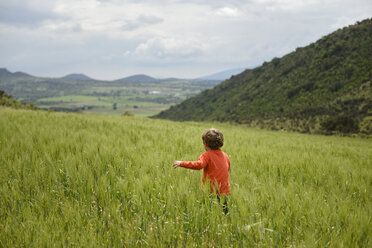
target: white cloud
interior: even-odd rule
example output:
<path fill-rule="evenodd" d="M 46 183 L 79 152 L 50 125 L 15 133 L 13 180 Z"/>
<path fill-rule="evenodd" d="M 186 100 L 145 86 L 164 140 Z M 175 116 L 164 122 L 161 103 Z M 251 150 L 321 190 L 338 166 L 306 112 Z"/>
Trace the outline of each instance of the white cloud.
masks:
<path fill-rule="evenodd" d="M 152 25 L 163 22 L 163 19 L 155 16 L 142 14 L 135 19 L 126 21 L 123 25 L 122 28 L 124 31 L 130 31 L 143 27 L 147 26 Z"/>
<path fill-rule="evenodd" d="M 166 58 L 179 57 L 183 57 L 198 56 L 202 51 L 203 45 L 199 42 L 195 40 L 189 39 L 178 39 L 170 37 L 155 37 L 157 38 L 152 38 L 143 43 L 139 44 L 134 53 L 137 55 L 151 57 Z"/>
<path fill-rule="evenodd" d="M 62 20 L 60 21 L 47 21 L 43 22 L 42 28 L 46 29 L 47 30 L 58 32 L 67 32 L 67 33 L 71 32 L 73 33 L 82 31 L 82 26 L 81 28 L 80 24 L 69 21 Z"/>
<path fill-rule="evenodd" d="M 217 14 L 215 15 L 226 17 L 237 17 L 239 14 L 239 12 L 237 8 L 231 7 L 222 7 L 224 8 L 219 8 L 215 13 Z"/>
<path fill-rule="evenodd" d="M 318 0 L 300 0 L 302 1 L 296 0 L 252 0 L 252 3 L 264 6 L 268 9 L 275 11 L 276 10 L 299 10 L 313 5 L 317 5 L 322 3 L 326 3 L 326 1 Z M 329 3 L 333 1 L 334 0 L 328 0 L 327 2 Z"/>

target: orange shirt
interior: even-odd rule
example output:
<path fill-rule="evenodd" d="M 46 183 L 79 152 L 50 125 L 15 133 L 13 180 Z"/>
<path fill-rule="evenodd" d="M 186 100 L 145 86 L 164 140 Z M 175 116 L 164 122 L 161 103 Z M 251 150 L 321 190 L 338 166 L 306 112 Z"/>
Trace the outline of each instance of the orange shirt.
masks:
<path fill-rule="evenodd" d="M 224 194 L 230 194 L 231 190 L 230 187 L 229 178 L 230 162 L 229 158 L 227 154 L 218 149 L 219 150 L 213 150 L 204 152 L 199 158 L 198 161 L 182 161 L 180 165 L 182 167 L 197 170 L 203 169 L 203 175 L 202 180 L 204 183 L 207 179 L 210 181 L 211 193 Z"/>

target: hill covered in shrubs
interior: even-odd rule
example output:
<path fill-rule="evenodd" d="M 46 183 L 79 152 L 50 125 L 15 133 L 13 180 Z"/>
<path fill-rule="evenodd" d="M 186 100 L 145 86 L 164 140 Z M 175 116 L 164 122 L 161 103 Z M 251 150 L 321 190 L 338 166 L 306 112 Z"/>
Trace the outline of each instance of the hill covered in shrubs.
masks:
<path fill-rule="evenodd" d="M 354 133 L 359 132 L 371 134 L 372 128 L 372 19 L 368 19 L 336 31 L 305 47 L 299 48 L 295 51 L 280 58 L 275 58 L 259 67 L 244 72 L 232 77 L 215 87 L 187 100 L 160 113 L 154 117 L 182 121 L 192 120 L 197 121 L 216 121 L 241 123 L 263 128 L 288 130 L 313 133 L 320 132 L 331 133 L 335 132 L 348 133 Z"/>
<path fill-rule="evenodd" d="M 23 103 L 17 100 L 12 98 L 12 96 L 7 94 L 2 90 L 0 90 L 0 106 L 8 107 L 18 109 L 23 109 L 36 110 L 39 108 L 32 103 L 28 103 L 30 104 Z"/>

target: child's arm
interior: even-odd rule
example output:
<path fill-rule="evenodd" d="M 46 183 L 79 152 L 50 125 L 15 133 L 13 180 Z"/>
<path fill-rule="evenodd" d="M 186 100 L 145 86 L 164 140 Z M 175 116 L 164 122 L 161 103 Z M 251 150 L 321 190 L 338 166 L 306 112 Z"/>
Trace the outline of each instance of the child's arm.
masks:
<path fill-rule="evenodd" d="M 175 161 L 173 164 L 173 168 L 182 167 L 190 169 L 199 170 L 204 168 L 207 166 L 207 162 L 204 156 L 203 155 L 199 157 L 198 161 Z"/>
<path fill-rule="evenodd" d="M 181 163 L 181 161 L 175 161 L 173 164 L 174 169 L 175 168 L 180 167 Z"/>

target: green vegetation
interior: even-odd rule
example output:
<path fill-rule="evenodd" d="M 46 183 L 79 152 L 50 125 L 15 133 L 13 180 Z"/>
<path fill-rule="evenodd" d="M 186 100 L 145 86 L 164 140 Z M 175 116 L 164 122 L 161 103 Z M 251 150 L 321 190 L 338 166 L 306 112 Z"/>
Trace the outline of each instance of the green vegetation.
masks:
<path fill-rule="evenodd" d="M 18 109 L 24 109 L 37 110 L 38 108 L 38 107 L 31 103 L 30 104 L 26 104 L 16 100 L 17 99 L 13 99 L 12 96 L 9 95 L 4 92 L 5 91 L 0 90 L 0 106 L 3 106 Z"/>
<path fill-rule="evenodd" d="M 156 117 L 183 121 L 187 120 L 204 121 L 229 121 L 246 124 L 253 126 L 274 129 L 281 129 L 312 133 L 323 132 L 327 133 L 348 131 L 372 134 L 372 128 L 370 124 L 364 124 L 372 115 L 372 18 L 354 25 L 341 29 L 303 48 L 299 48 L 295 51 L 281 58 L 275 58 L 270 62 L 266 62 L 261 66 L 252 70 L 248 70 L 224 82 L 217 86 L 183 102 L 157 115 Z M 324 128 L 329 120 L 342 120 L 342 116 L 350 116 L 358 126 L 358 130 L 340 127 L 344 124 L 339 123 L 340 128 L 336 130 L 328 130 Z"/>
<path fill-rule="evenodd" d="M 49 247 L 53 246 L 106 247 L 194 247 L 370 247 L 372 228 L 372 144 L 369 139 L 329 136 L 322 136 L 260 130 L 218 123 L 183 123 L 137 117 L 65 114 L 56 112 L 15 110 L 0 107 L 0 247 Z M 224 150 L 229 154 L 232 164 L 231 174 L 232 194 L 230 200 L 230 214 L 225 217 L 219 204 L 200 188 L 201 172 L 181 169 L 172 169 L 173 160 L 195 160 L 203 151 L 200 134 L 212 125 L 224 132 L 225 142 Z"/>
<path fill-rule="evenodd" d="M 135 76 L 120 80 L 112 81 L 99 81 L 86 78 L 85 80 L 77 79 L 76 75 L 71 75 L 64 78 L 43 78 L 35 77 L 22 73 L 12 73 L 4 69 L 0 69 L 0 89 L 4 90 L 15 97 L 17 99 L 28 103 L 33 102 L 42 109 L 48 109 L 52 108 L 56 111 L 71 112 L 76 112 L 80 110 L 87 113 L 99 113 L 115 115 L 119 115 L 125 111 L 130 111 L 134 114 L 148 116 L 156 114 L 169 107 L 218 84 L 221 81 L 211 80 L 161 79 L 155 79 L 148 77 L 141 77 Z"/>

